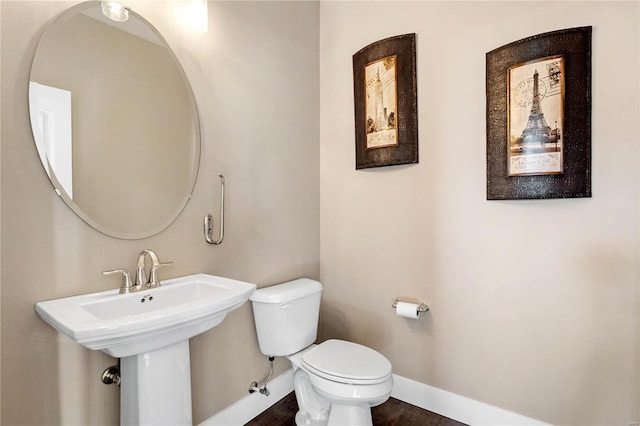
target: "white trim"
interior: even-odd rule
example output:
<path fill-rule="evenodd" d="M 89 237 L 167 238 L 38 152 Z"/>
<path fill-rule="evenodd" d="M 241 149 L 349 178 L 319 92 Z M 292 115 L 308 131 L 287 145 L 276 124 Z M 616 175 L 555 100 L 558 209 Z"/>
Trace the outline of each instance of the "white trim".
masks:
<path fill-rule="evenodd" d="M 240 400 L 208 419 L 203 422 L 200 426 L 220 426 L 243 425 L 253 419 L 293 391 L 293 374 L 291 368 L 286 372 L 269 382 L 268 387 L 271 395 L 268 396 L 258 393 L 249 394 Z"/>
<path fill-rule="evenodd" d="M 487 425 L 534 426 L 549 425 L 538 420 L 530 418 L 475 400 L 409 379 L 394 374 L 394 386 L 391 396 L 399 400 L 464 423 L 475 426 Z"/>
<path fill-rule="evenodd" d="M 393 374 L 394 385 L 391 397 L 452 419 L 474 426 L 492 425 L 527 426 L 551 426 L 546 423 L 511 412 L 494 406 Z M 291 369 L 269 382 L 270 397 L 257 393 L 250 394 L 203 422 L 200 426 L 217 426 L 244 425 L 293 391 L 293 374 Z"/>

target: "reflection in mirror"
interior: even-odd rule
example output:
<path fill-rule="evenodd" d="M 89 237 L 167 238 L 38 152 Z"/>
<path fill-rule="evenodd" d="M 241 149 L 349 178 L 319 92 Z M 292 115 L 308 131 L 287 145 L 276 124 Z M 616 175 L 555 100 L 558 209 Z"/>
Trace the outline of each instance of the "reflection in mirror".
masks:
<path fill-rule="evenodd" d="M 129 16 L 129 8 L 123 5 L 117 1 L 107 0 L 101 0 L 101 7 L 103 15 L 114 21 L 120 22 L 124 22 L 128 20 Z"/>
<path fill-rule="evenodd" d="M 33 61 L 30 79 L 29 100 L 32 128 L 39 157 L 57 192 L 73 211 L 94 228 L 108 235 L 130 239 L 143 238 L 160 232 L 175 220 L 188 201 L 195 182 L 200 154 L 200 133 L 195 101 L 186 77 L 173 52 L 153 26 L 133 11 L 129 11 L 129 19 L 125 22 L 114 22 L 102 14 L 100 2 L 95 1 L 80 4 L 68 10 L 52 23 L 41 39 Z"/>

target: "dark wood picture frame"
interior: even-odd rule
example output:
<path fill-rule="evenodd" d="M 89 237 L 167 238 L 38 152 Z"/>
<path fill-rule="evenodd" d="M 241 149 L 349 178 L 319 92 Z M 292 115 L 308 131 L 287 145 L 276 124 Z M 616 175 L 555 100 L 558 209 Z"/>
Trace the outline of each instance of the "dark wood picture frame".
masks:
<path fill-rule="evenodd" d="M 356 164 L 356 169 L 418 163 L 418 130 L 417 107 L 416 58 L 416 34 L 412 33 L 388 38 L 370 44 L 353 55 Z"/>
<path fill-rule="evenodd" d="M 511 43 L 486 53 L 487 200 L 578 198 L 591 197 L 591 26 L 552 31 Z M 510 107 L 523 97 L 514 92 L 517 89 L 522 91 L 526 84 L 516 86 L 516 80 L 510 82 L 510 74 L 516 68 L 533 64 L 535 71 L 529 80 L 530 93 L 529 102 L 522 101 L 529 109 L 529 118 L 524 129 L 511 129 Z M 526 169 L 521 173 L 510 172 L 511 157 L 515 151 L 525 158 L 525 154 L 533 159 L 545 151 L 545 146 L 550 147 L 555 140 L 561 163 L 556 171 L 534 171 Z M 547 78 L 553 79 L 561 69 L 563 79 L 561 88 L 556 89 L 556 101 L 561 100 L 561 111 L 548 126 L 543 117 L 544 107 L 541 110 L 539 101 L 544 98 L 542 75 L 539 80 L 538 72 L 545 73 L 545 66 L 554 71 L 547 70 Z M 523 154 L 523 139 L 532 134 L 531 128 L 541 121 L 546 129 L 545 141 L 540 142 L 535 151 L 532 149 Z M 557 60 L 559 65 L 546 65 L 544 61 Z M 546 148 L 547 153 L 555 148 Z"/>

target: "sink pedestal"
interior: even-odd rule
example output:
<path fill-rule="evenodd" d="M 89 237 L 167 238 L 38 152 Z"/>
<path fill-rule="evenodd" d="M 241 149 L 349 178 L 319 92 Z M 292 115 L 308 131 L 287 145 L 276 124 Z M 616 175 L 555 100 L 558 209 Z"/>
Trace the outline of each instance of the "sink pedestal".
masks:
<path fill-rule="evenodd" d="M 121 408 L 120 422 L 122 426 L 146 425 L 153 426 L 164 424 L 179 425 L 192 425 L 189 342 L 185 340 L 154 351 L 121 358 L 120 370 L 121 378 Z"/>

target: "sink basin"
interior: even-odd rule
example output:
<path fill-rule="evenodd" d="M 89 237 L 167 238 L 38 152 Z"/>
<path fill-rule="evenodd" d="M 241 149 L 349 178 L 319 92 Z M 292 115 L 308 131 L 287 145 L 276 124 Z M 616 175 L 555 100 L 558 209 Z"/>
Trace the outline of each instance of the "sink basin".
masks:
<path fill-rule="evenodd" d="M 100 350 L 114 357 L 120 358 L 150 352 L 190 338 L 206 331 L 222 322 L 226 314 L 244 304 L 255 290 L 256 285 L 203 273 L 179 278 L 164 280 L 161 287 L 128 294 L 119 294 L 118 289 L 36 303 L 36 311 L 43 320 L 81 345 L 94 350 Z"/>

